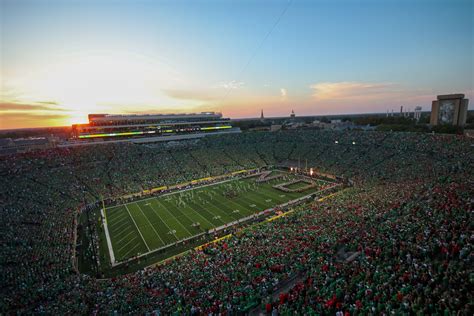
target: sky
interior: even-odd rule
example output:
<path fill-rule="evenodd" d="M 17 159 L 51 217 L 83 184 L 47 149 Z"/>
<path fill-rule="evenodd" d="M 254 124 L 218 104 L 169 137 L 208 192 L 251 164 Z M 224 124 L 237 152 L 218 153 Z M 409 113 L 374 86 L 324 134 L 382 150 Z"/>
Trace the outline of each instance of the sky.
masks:
<path fill-rule="evenodd" d="M 88 113 L 185 113 L 207 111 L 221 111 L 226 118 L 258 117 L 262 108 L 266 117 L 287 116 L 293 109 L 297 115 L 317 115 L 384 112 L 421 106 L 424 110 L 431 110 L 431 102 L 438 94 L 463 93 L 471 100 L 469 108 L 474 109 L 474 0 L 383 0 L 258 0 L 155 1 L 135 0 L 0 0 L 0 129 L 67 125 L 86 122 Z"/>

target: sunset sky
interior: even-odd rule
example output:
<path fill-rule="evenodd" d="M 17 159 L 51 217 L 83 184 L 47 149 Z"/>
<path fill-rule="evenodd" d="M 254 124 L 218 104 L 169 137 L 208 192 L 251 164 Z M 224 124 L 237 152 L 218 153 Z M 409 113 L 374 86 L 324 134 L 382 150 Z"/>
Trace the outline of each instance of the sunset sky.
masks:
<path fill-rule="evenodd" d="M 472 0 L 337 1 L 302 0 L 188 1 L 99 0 L 91 1 L 67 0 L 0 0 L 0 129 L 67 125 L 86 121 L 88 113 L 152 113 L 220 111 L 227 117 L 258 117 L 262 108 L 267 116 L 286 116 L 293 110 L 299 115 L 384 112 L 388 109 L 413 108 L 418 105 L 428 111 L 437 94 L 464 93 L 470 100 L 470 109 L 474 109 L 474 9 Z"/>

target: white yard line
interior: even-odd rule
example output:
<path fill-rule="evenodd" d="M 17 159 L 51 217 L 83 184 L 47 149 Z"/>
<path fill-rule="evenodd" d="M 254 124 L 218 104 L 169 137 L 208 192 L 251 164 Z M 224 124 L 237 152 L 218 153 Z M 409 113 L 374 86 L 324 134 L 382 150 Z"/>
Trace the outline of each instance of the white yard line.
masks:
<path fill-rule="evenodd" d="M 194 212 L 199 216 L 206 222 L 209 224 L 210 224 L 210 228 L 212 228 L 217 227 L 206 218 L 202 215 L 201 216 L 200 212 L 194 209 L 189 206 L 184 207 L 187 208 L 188 208 Z M 204 207 L 203 206 L 199 204 L 199 206 L 203 208 L 204 210 Z"/>
<path fill-rule="evenodd" d="M 124 220 L 120 225 L 114 226 L 110 225 L 110 230 L 112 233 L 116 231 L 120 232 L 125 227 L 129 225 L 129 222 L 126 220 Z"/>
<path fill-rule="evenodd" d="M 168 228 L 171 233 L 172 230 L 168 225 L 161 217 L 160 215 L 155 212 L 155 213 L 160 219 Z M 179 240 L 175 234 L 171 234 L 178 240 Z M 150 204 L 150 206 L 153 210 L 154 211 L 153 207 Z M 165 245 L 167 244 L 165 243 L 164 243 Z"/>
<path fill-rule="evenodd" d="M 150 249 L 143 236 L 135 221 L 130 212 L 126 204 L 125 207 L 129 215 L 138 231 L 140 235 L 148 250 L 149 252 L 150 250 Z"/>
<path fill-rule="evenodd" d="M 108 229 L 107 221 L 104 210 L 105 209 L 101 209 L 101 213 L 102 219 L 104 225 L 104 229 L 106 237 L 107 245 L 109 252 L 110 260 L 112 265 L 116 264 L 115 263 L 115 259 L 114 252 L 112 246 L 111 240 Z"/>
<path fill-rule="evenodd" d="M 173 215 L 162 203 L 157 200 L 156 201 L 162 206 L 163 206 L 167 213 L 171 215 L 173 219 L 174 217 L 176 220 L 189 234 L 191 237 L 193 234 L 176 218 L 178 217 L 174 216 Z M 156 212 L 154 208 L 150 203 L 150 205 L 155 213 L 159 216 L 157 212 Z M 187 214 L 181 213 L 186 217 L 192 222 L 193 221 L 186 216 L 186 215 Z"/>
<path fill-rule="evenodd" d="M 199 190 L 195 193 L 201 193 L 200 189 L 205 187 L 216 186 L 223 183 L 235 181 L 240 181 L 245 179 L 248 177 L 243 177 L 239 178 L 232 178 L 216 182 L 171 192 L 157 196 L 151 197 L 137 201 L 131 203 L 136 203 L 143 214 L 152 227 L 152 228 L 165 246 L 151 251 L 139 228 L 127 206 L 130 202 L 108 208 L 107 211 L 124 206 L 138 231 L 148 251 L 147 253 L 139 255 L 140 257 L 149 253 L 165 248 L 173 244 L 166 245 L 161 238 L 154 227 L 150 222 L 137 202 L 155 199 L 161 204 L 161 203 L 158 199 L 162 197 L 174 195 L 193 190 Z M 113 267 L 124 262 L 116 263 L 111 241 L 109 229 L 107 225 L 107 217 L 103 210 L 101 210 L 103 215 L 105 231 L 111 262 Z M 186 205 L 183 209 L 188 209 L 192 211 L 210 225 L 210 230 L 212 230 L 215 225 L 198 211 Z M 117 213 L 119 221 L 113 221 L 114 223 L 110 227 L 120 231 L 126 222 L 122 223 L 121 216 Z M 202 205 L 198 202 L 195 202 L 199 207 L 206 210 L 212 214 L 216 214 L 214 209 L 210 209 L 204 205 Z M 176 220 L 191 236 L 190 238 L 194 238 L 193 234 L 188 230 L 178 218 L 174 217 Z M 152 205 L 152 209 L 169 229 L 171 231 L 169 226 L 156 211 Z M 324 183 L 329 183 L 333 181 L 318 179 L 315 180 Z M 219 209 L 222 212 L 231 217 L 237 216 L 234 213 L 228 214 L 224 211 Z M 323 192 L 333 187 L 314 192 L 315 193 L 323 193 Z M 192 221 L 183 210 L 183 217 L 185 217 Z M 287 205 L 294 200 L 283 203 L 279 206 Z M 165 209 L 172 217 L 172 213 L 165 206 Z M 121 241 L 130 234 L 128 233 L 119 240 Z M 127 255 L 138 246 L 138 244 L 126 254 Z M 225 223 L 222 219 L 218 219 L 226 225 L 233 223 Z M 175 234 L 173 234 L 179 243 L 180 241 Z M 241 204 L 232 201 L 233 204 L 239 205 Z M 250 201 L 255 202 L 252 198 L 248 198 Z M 303 175 L 299 175 L 305 178 L 310 178 L 308 177 Z M 285 197 L 285 195 L 280 195 L 280 197 Z M 219 191 L 219 188 L 211 188 L 216 189 Z M 217 209 L 216 205 L 212 205 Z M 295 200 L 302 200 L 300 198 Z M 265 196 L 267 194 L 261 194 Z M 187 240 L 188 238 L 182 239 Z"/>
<path fill-rule="evenodd" d="M 237 203 L 238 202 L 229 199 L 229 201 L 227 202 L 232 203 L 239 207 L 235 210 L 237 210 L 239 211 L 235 213 L 241 214 L 240 209 L 248 209 L 245 206 L 245 205 Z M 241 216 L 239 216 L 235 217 L 234 215 L 235 209 L 234 211 L 229 214 L 229 215 L 234 217 L 235 220 L 238 220 L 243 217 Z"/>
<path fill-rule="evenodd" d="M 121 247 L 117 250 L 118 253 L 122 250 L 132 242 L 136 240 L 137 239 L 136 235 L 135 237 L 131 239 Z"/>
<path fill-rule="evenodd" d="M 229 199 L 224 202 L 219 201 L 218 200 L 219 204 L 225 204 L 225 202 L 232 203 L 238 206 L 239 208 L 237 210 L 241 209 L 244 205 L 242 205 L 230 199 Z M 226 212 L 221 210 L 224 213 L 229 216 L 234 217 L 235 220 L 238 220 L 242 217 L 240 216 L 235 217 L 233 212 L 229 213 Z M 220 189 L 219 192 L 222 192 Z M 240 215 L 240 210 L 239 213 Z"/>
<path fill-rule="evenodd" d="M 126 221 L 127 216 L 125 212 L 124 213 L 123 211 L 124 215 L 120 215 L 120 217 L 113 217 L 111 218 L 113 223 L 110 224 L 110 227 L 113 228 L 117 226 L 118 226 L 125 221 Z"/>
<path fill-rule="evenodd" d="M 205 210 L 214 215 L 213 219 L 217 219 L 216 218 L 221 221 L 225 226 L 226 222 L 221 219 L 221 215 L 218 214 L 220 213 L 225 215 L 223 216 L 229 216 L 231 219 L 233 216 L 231 212 L 230 214 L 225 211 L 224 211 L 219 207 L 211 203 L 210 206 L 207 207 L 201 204 L 200 204 Z M 218 200 L 216 197 L 216 202 L 220 204 L 222 203 L 218 202 Z M 214 208 L 215 212 L 210 211 Z"/>
<path fill-rule="evenodd" d="M 148 217 L 147 217 L 138 203 L 135 204 L 139 207 L 139 208 L 142 213 L 148 222 L 155 233 L 162 242 L 165 246 L 166 244 L 159 235 L 158 233 L 152 224 L 149 220 Z"/>
<path fill-rule="evenodd" d="M 118 262 L 113 261 L 113 267 L 121 265 L 127 262 L 133 261 L 137 258 L 143 257 L 161 250 L 169 248 L 178 243 L 187 240 L 195 238 L 205 235 L 205 231 L 204 233 L 197 234 L 183 240 L 179 240 L 175 242 L 153 250 L 139 255 L 135 257 L 126 259 L 124 261 Z M 209 228 L 208 232 L 214 232 L 221 229 L 243 222 L 251 218 L 257 217 L 266 212 L 266 210 L 261 212 L 253 214 L 249 216 L 241 218 L 240 219 L 222 226 L 218 227 L 213 226 L 212 224 L 196 211 L 195 212 L 215 228 Z M 307 195 L 287 202 L 282 204 L 277 205 L 274 207 L 280 207 L 286 205 L 292 204 L 294 202 L 303 200 L 309 198 L 312 194 L 324 192 L 335 187 L 340 186 L 340 184 L 336 184 L 335 186 L 318 191 L 312 193 Z M 126 257 L 133 249 L 132 249 L 123 257 Z M 193 209 L 187 206 L 187 208 Z M 274 208 L 270 208 L 270 210 Z"/>
<path fill-rule="evenodd" d="M 131 234 L 134 233 L 133 230 L 129 230 L 131 231 L 127 231 L 129 232 L 127 233 L 117 241 L 117 244 L 121 244 L 123 240 Z M 120 235 L 116 235 L 116 237 L 118 236 Z"/>
<path fill-rule="evenodd" d="M 134 247 L 129 250 L 123 257 L 126 257 L 134 250 L 139 246 L 138 242 Z"/>

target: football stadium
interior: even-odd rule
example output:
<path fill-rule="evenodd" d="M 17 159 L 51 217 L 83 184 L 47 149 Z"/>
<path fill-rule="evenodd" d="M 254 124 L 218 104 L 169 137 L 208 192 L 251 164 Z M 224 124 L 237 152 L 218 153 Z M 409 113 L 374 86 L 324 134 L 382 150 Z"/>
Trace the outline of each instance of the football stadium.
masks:
<path fill-rule="evenodd" d="M 204 234 L 209 231 L 216 232 L 220 229 L 224 229 L 233 224 L 255 216 L 260 212 L 271 211 L 274 206 L 285 205 L 289 201 L 300 199 L 303 195 L 317 192 L 324 187 L 324 183 L 305 182 L 285 176 L 286 183 L 280 183 L 284 185 L 282 192 L 271 186 L 277 179 L 269 180 L 265 185 L 249 180 L 228 180 L 212 185 L 207 185 L 203 188 L 183 190 L 176 193 L 165 194 L 160 197 L 150 198 L 104 209 L 102 220 L 106 229 L 107 242 L 113 246 L 109 248 L 112 263 L 115 264 L 115 258 L 125 260 L 137 255 L 167 248 L 171 245 L 191 239 Z M 270 177 L 276 177 L 283 174 L 278 174 Z"/>
<path fill-rule="evenodd" d="M 257 316 L 474 316 L 474 13 L 474 0 L 178 0 L 0 0 L 0 316 L 18 315 Z"/>
<path fill-rule="evenodd" d="M 258 314 L 277 310 L 281 313 L 304 314 L 322 314 L 343 311 L 356 314 L 417 311 L 426 314 L 456 310 L 468 315 L 472 309 L 472 232 L 474 149 L 472 138 L 450 135 L 410 133 L 310 130 L 276 131 L 215 135 L 172 143 L 162 142 L 139 144 L 131 142 L 105 143 L 52 149 L 2 157 L 2 172 L 6 185 L 2 185 L 2 231 L 4 238 L 2 262 L 3 310 L 23 313 L 82 314 L 107 313 L 212 314 Z"/>

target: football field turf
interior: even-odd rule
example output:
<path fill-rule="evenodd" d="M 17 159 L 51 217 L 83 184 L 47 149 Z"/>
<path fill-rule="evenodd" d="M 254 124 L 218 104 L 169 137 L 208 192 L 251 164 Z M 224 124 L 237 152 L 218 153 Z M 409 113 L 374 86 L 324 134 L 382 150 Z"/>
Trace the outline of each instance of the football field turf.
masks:
<path fill-rule="evenodd" d="M 319 185 L 302 192 L 284 192 L 271 186 L 293 180 L 296 176 L 284 173 L 284 178 L 275 179 L 267 182 L 256 183 L 256 177 L 232 180 L 184 191 L 177 192 L 145 199 L 114 207 L 106 208 L 105 213 L 107 229 L 115 263 L 123 261 L 138 255 L 148 253 L 180 241 L 200 234 L 214 228 L 220 227 L 238 220 L 306 195 L 319 191 L 321 186 L 328 183 L 316 179 Z"/>

